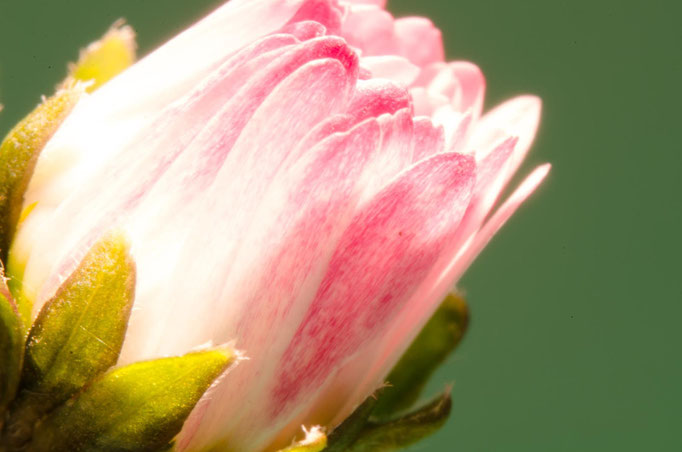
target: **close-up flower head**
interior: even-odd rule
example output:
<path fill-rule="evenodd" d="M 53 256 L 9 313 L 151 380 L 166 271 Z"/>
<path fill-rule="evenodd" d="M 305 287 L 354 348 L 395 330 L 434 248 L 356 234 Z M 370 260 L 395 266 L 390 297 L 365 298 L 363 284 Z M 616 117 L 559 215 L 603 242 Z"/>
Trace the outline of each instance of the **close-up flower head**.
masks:
<path fill-rule="evenodd" d="M 613 205 L 596 201 L 589 168 L 558 183 L 587 192 L 592 215 L 569 213 L 578 203 L 558 196 L 553 216 L 539 211 L 526 224 L 539 223 L 514 243 L 529 250 L 506 267 L 482 265 L 477 271 L 506 298 L 487 301 L 470 297 L 460 279 L 499 230 L 542 183 L 550 169 L 549 163 L 523 165 L 540 125 L 542 100 L 521 84 L 486 101 L 486 78 L 477 63 L 445 55 L 461 55 L 445 47 L 449 28 L 439 29 L 430 18 L 391 13 L 383 0 L 230 0 L 139 59 L 134 20 L 103 23 L 102 37 L 81 49 L 36 107 L 5 135 L 0 155 L 0 452 L 30 451 L 325 452 L 389 452 L 410 447 L 443 427 L 463 385 L 435 388 L 427 382 L 461 341 L 469 322 L 469 307 L 508 305 L 524 316 L 513 325 L 521 337 L 538 323 L 546 329 L 526 342 L 540 348 L 555 322 L 568 321 L 578 345 L 589 324 L 558 297 L 605 296 L 580 278 L 592 261 L 584 257 L 580 265 L 560 260 L 578 254 L 569 244 Z M 564 384 L 570 378 L 550 367 L 537 367 L 529 382 L 543 392 L 543 381 Z M 526 294 L 507 284 L 514 277 L 526 286 L 529 300 L 542 298 L 546 311 L 524 307 Z M 502 355 L 515 356 L 508 333 L 488 336 Z M 580 355 L 561 344 L 531 358 Z M 597 164 L 606 157 L 576 152 L 565 161 Z M 620 176 L 624 158 L 594 180 Z M 522 280 L 524 270 L 545 266 L 547 274 Z M 486 410 L 493 412 L 504 402 L 485 399 Z M 588 246 L 599 257 L 606 240 Z M 544 141 L 537 151 L 538 161 L 555 160 L 544 155 Z M 545 233 L 557 242 L 553 248 L 542 241 Z M 580 104 L 581 115 L 599 112 Z M 549 118 L 549 138 L 559 127 Z M 482 67 L 496 67 L 487 53 Z M 552 280 L 557 292 L 542 289 Z M 559 260 L 544 263 L 551 252 Z M 526 401 L 528 391 L 513 396 Z"/>

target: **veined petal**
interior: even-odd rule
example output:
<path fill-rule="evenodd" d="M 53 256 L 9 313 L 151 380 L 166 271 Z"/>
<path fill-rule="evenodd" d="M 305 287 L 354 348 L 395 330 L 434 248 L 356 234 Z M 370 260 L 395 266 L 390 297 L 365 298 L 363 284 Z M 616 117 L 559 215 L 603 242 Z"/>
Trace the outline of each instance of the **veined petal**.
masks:
<path fill-rule="evenodd" d="M 253 224 L 253 231 L 246 237 L 236 260 L 238 266 L 232 273 L 220 297 L 221 301 L 209 315 L 225 319 L 224 325 L 213 331 L 211 337 L 238 337 L 240 345 L 256 365 L 246 362 L 227 377 L 223 385 L 212 394 L 206 410 L 195 415 L 203 419 L 189 449 L 205 447 L 205 439 L 223 436 L 231 448 L 258 449 L 261 442 L 268 442 L 287 419 L 273 420 L 261 415 L 269 409 L 270 400 L 262 396 L 279 366 L 279 359 L 304 315 L 325 270 L 334 246 L 351 218 L 362 187 L 357 181 L 372 156 L 379 151 L 381 133 L 376 120 L 370 119 L 344 133 L 332 135 L 304 156 L 290 170 L 274 181 Z M 225 402 L 238 397 L 251 408 L 246 412 L 239 406 Z M 251 328 L 257 322 L 260 328 Z M 249 445 L 239 443 L 246 439 Z"/>
<path fill-rule="evenodd" d="M 526 178 L 463 250 L 453 249 L 444 254 L 400 313 L 400 319 L 395 321 L 389 334 L 383 337 L 372 353 L 372 367 L 364 367 L 363 378 L 354 382 L 355 393 L 347 399 L 353 400 L 361 394 L 370 393 L 381 385 L 385 377 L 399 359 L 402 353 L 423 327 L 444 297 L 489 241 L 519 207 L 543 181 L 550 169 L 550 165 L 546 164 L 538 167 Z M 347 408 L 352 410 L 352 405 Z"/>
<path fill-rule="evenodd" d="M 288 22 L 306 2 L 302 0 L 232 0 L 174 38 L 117 78 L 100 91 L 98 103 L 103 103 L 108 106 L 107 115 L 133 113 L 138 113 L 140 104 L 149 109 L 157 109 L 181 96 L 194 84 L 201 80 L 202 76 L 222 61 L 226 56 L 260 37 L 277 30 Z M 131 85 L 135 91 L 130 93 Z"/>
<path fill-rule="evenodd" d="M 330 34 L 339 34 L 342 22 L 342 18 L 343 12 L 342 8 L 338 5 L 336 0 L 305 0 L 298 10 L 296 14 L 291 20 L 291 22 L 298 22 L 304 20 L 312 20 L 323 25 L 327 29 Z"/>
<path fill-rule="evenodd" d="M 537 168 L 511 196 L 508 200 L 486 224 L 480 232 L 475 232 L 524 156 L 537 126 L 539 107 L 535 98 L 529 96 L 510 101 L 490 113 L 487 124 L 495 123 L 513 130 L 522 131 L 531 131 L 531 136 L 525 138 L 526 148 L 520 148 L 520 139 L 508 136 L 503 140 L 501 132 L 485 144 L 493 148 L 476 154 L 477 162 L 476 186 L 473 191 L 473 197 L 461 224 L 448 249 L 401 314 L 401 320 L 396 322 L 391 334 L 384 339 L 382 345 L 376 345 L 382 351 L 373 353 L 374 364 L 371 370 L 366 370 L 363 383 L 357 385 L 356 394 L 366 394 L 377 388 L 386 374 L 398 360 L 403 349 L 415 337 L 438 303 L 452 287 L 494 234 L 519 206 L 543 180 L 549 170 L 547 165 Z M 505 123 L 503 118 L 514 117 L 512 111 L 528 111 L 528 117 L 518 113 L 519 123 L 527 126 L 514 129 L 514 122 Z M 479 138 L 484 135 L 479 128 Z M 491 131 L 492 125 L 483 130 Z"/>
<path fill-rule="evenodd" d="M 344 19 L 341 32 L 351 45 L 358 48 L 363 57 L 385 55 L 393 55 L 405 57 L 412 63 L 420 67 L 424 67 L 435 62 L 443 62 L 444 54 L 441 32 L 430 20 L 419 17 L 411 17 L 396 19 L 389 13 L 383 9 L 383 2 L 357 2 L 351 4 Z"/>
<path fill-rule="evenodd" d="M 358 214 L 342 237 L 312 304 L 280 361 L 279 375 L 273 380 L 271 412 L 274 417 L 309 404 L 316 395 L 312 388 L 319 387 L 346 361 L 379 335 L 391 322 L 438 258 L 443 244 L 454 232 L 468 202 L 474 180 L 473 158 L 457 154 L 440 154 L 413 167 L 386 188 Z M 333 412 L 334 405 L 326 408 Z"/>
<path fill-rule="evenodd" d="M 252 60 L 238 58 L 237 63 L 199 87 L 188 103 L 181 103 L 159 119 L 157 130 L 126 149 L 119 159 L 91 176 L 88 184 L 60 206 L 52 223 L 53 227 L 34 247 L 42 251 L 29 261 L 26 283 L 27 291 L 42 286 L 41 294 L 28 292 L 32 298 L 37 300 L 35 310 L 54 291 L 62 279 L 67 276 L 94 239 L 114 221 L 121 221 L 135 209 L 162 178 L 170 182 L 151 205 L 149 212 L 158 212 L 168 205 L 174 217 L 177 213 L 177 205 L 191 200 L 192 196 L 210 183 L 244 127 L 260 104 L 281 81 L 307 61 L 332 55 L 344 59 L 343 63 L 354 78 L 356 63 L 351 54 L 342 52 L 346 45 L 338 38 L 318 38 L 292 47 L 292 37 L 273 37 L 249 53 L 271 49 L 277 42 L 281 47 L 258 55 Z M 173 168 L 179 168 L 181 173 L 188 175 L 180 186 Z M 49 273 L 53 276 L 47 283 L 41 284 Z M 260 71 L 258 64 L 268 63 Z M 189 128 L 184 127 L 184 122 L 194 125 Z M 182 130 L 179 136 L 174 129 Z M 212 133 L 217 128 L 221 133 Z M 170 170 L 170 177 L 164 176 Z M 106 190 L 100 188 L 106 183 Z M 215 113 L 220 106 L 221 112 Z"/>
<path fill-rule="evenodd" d="M 141 209 L 148 221 L 155 223 L 164 223 L 166 218 L 170 221 L 178 214 L 178 206 L 187 205 L 209 187 L 225 163 L 231 165 L 242 157 L 235 157 L 225 160 L 238 140 L 248 140 L 241 135 L 248 132 L 249 123 L 259 108 L 270 108 L 273 115 L 277 113 L 270 103 L 269 94 L 277 95 L 273 90 L 297 69 L 308 62 L 329 57 L 341 62 L 349 77 L 346 84 L 353 79 L 355 71 L 355 61 L 352 55 L 344 53 L 345 45 L 337 38 L 329 38 L 314 39 L 293 48 L 259 72 L 245 72 L 241 90 L 223 106 L 181 156 L 153 189 Z M 346 101 L 342 82 L 339 93 L 334 99 L 327 93 L 332 105 L 342 104 Z M 317 114 L 310 115 L 309 120 L 314 124 L 322 118 L 323 109 Z M 261 154 L 266 154 L 265 150 L 261 148 Z M 327 86 L 324 80 L 320 85 Z M 309 124 L 303 120 L 300 124 Z M 253 156 L 253 152 L 247 155 Z"/>
<path fill-rule="evenodd" d="M 415 137 L 413 143 L 413 149 L 412 156 L 413 162 L 417 162 L 441 152 L 445 151 L 445 137 L 443 127 L 435 125 L 429 118 L 423 117 L 417 117 L 414 121 L 414 131 Z"/>
<path fill-rule="evenodd" d="M 318 124 L 300 141 L 292 152 L 291 158 L 295 161 L 302 155 L 313 148 L 319 143 L 334 134 L 347 131 L 359 122 L 356 118 L 348 114 L 339 114 L 331 116 Z"/>
<path fill-rule="evenodd" d="M 155 215 L 149 218 L 151 227 L 141 237 L 148 253 L 136 254 L 140 276 L 138 307 L 131 320 L 129 337 L 145 337 L 143 345 L 132 339 L 124 345 L 122 360 L 126 362 L 146 356 L 153 356 L 162 344 L 166 353 L 177 353 L 198 343 L 192 331 L 177 337 L 177 342 L 162 335 L 168 325 L 212 322 L 215 303 L 220 302 L 220 294 L 233 266 L 237 264 L 234 255 L 275 175 L 284 167 L 290 152 L 312 127 L 326 117 L 344 109 L 351 87 L 355 80 L 354 63 L 345 66 L 335 58 L 324 58 L 307 63 L 282 82 L 265 101 L 246 125 L 212 184 L 193 205 L 189 206 L 179 219 L 158 223 Z M 194 297 L 205 301 L 198 305 L 191 305 L 172 295 L 178 293 L 192 293 Z M 173 254 L 169 264 L 164 264 L 168 259 L 156 252 L 171 243 L 178 243 L 182 248 L 167 250 Z M 173 263 L 193 261 L 197 251 L 201 249 L 202 265 L 187 267 Z M 195 333 L 206 339 L 211 339 L 210 332 L 196 327 Z M 162 291 L 155 290 L 163 279 L 168 280 L 169 274 L 171 283 Z M 158 324 L 159 328 L 148 328 L 151 323 Z M 142 281 L 150 281 L 149 286 L 143 285 Z"/>
<path fill-rule="evenodd" d="M 411 98 L 406 89 L 388 80 L 382 79 L 359 80 L 358 82 L 354 96 L 348 107 L 347 112 L 356 117 L 359 121 L 371 117 L 377 117 L 386 113 L 393 114 L 400 110 L 407 108 L 411 110 L 412 106 Z"/>
<path fill-rule="evenodd" d="M 40 200 L 41 205 L 57 205 L 82 182 L 88 179 L 94 171 L 101 171 L 101 166 L 114 164 L 125 169 L 124 173 L 129 173 L 131 162 L 147 166 L 147 162 L 138 162 L 143 149 L 148 152 L 149 146 L 182 148 L 200 129 L 212 114 L 243 85 L 244 79 L 269 62 L 285 49 L 297 42 L 297 35 L 272 35 L 256 41 L 230 57 L 217 69 L 206 74 L 205 79 L 178 101 L 165 106 L 151 120 L 150 127 L 139 130 L 125 141 L 118 137 L 112 137 L 114 145 L 119 145 L 112 157 L 109 150 L 115 147 L 103 139 L 94 144 L 92 140 L 101 139 L 99 127 L 111 129 L 112 123 L 96 125 L 92 134 L 84 130 L 70 132 L 61 130 L 41 157 L 37 171 L 31 182 L 26 198 L 28 203 Z M 97 99 L 90 97 L 84 102 L 90 104 L 96 103 Z M 146 152 L 152 158 L 158 158 L 157 153 Z M 78 165 L 71 165 L 71 161 L 78 161 Z M 82 114 L 77 110 L 75 116 Z M 102 131 L 105 135 L 112 132 Z"/>
<path fill-rule="evenodd" d="M 381 151 L 377 153 L 362 175 L 360 183 L 364 187 L 361 204 L 372 198 L 392 179 L 411 164 L 411 159 L 413 148 L 414 125 L 409 109 L 403 109 L 393 115 L 385 114 L 378 118 L 381 131 Z"/>
<path fill-rule="evenodd" d="M 296 22 L 292 22 L 283 27 L 280 32 L 286 34 L 291 34 L 297 36 L 301 41 L 321 37 L 327 34 L 327 30 L 325 26 L 318 22 L 310 20 L 303 20 Z"/>
<path fill-rule="evenodd" d="M 538 126 L 539 100 L 529 95 L 514 99 L 480 118 L 486 84 L 479 68 L 468 62 L 445 62 L 440 31 L 427 18 L 396 19 L 384 9 L 384 0 L 233 0 L 80 102 L 62 128 L 49 142 L 28 192 L 27 203 L 34 209 L 21 229 L 13 250 L 25 260 L 24 289 L 39 309 L 102 231 L 117 225 L 128 234 L 138 271 L 137 295 L 119 364 L 186 352 L 206 343 L 236 340 L 250 360 L 220 381 L 195 409 L 179 439 L 180 450 L 274 450 L 290 444 L 302 424 L 334 427 L 376 388 L 453 284 L 502 224 L 540 182 L 548 168 L 541 166 L 493 216 L 488 214 L 523 158 Z"/>
<path fill-rule="evenodd" d="M 70 175 L 71 180 L 82 174 L 89 175 L 89 170 L 119 150 L 141 130 L 147 128 L 161 110 L 170 103 L 181 98 L 193 89 L 203 78 L 238 50 L 263 36 L 276 31 L 291 20 L 305 0 L 232 0 L 137 63 L 96 91 L 91 97 L 80 102 L 58 132 L 45 149 L 36 169 L 37 181 L 42 181 L 55 173 L 76 166 L 85 168 Z"/>

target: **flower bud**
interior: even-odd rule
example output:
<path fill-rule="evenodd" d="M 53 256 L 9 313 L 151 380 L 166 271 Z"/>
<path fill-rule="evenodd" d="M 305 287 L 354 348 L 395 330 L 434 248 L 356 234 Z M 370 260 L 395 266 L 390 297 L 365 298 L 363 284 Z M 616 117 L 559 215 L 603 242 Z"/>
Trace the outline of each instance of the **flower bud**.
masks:
<path fill-rule="evenodd" d="M 484 78 L 475 64 L 445 61 L 440 31 L 425 18 L 393 19 L 381 1 L 304 0 L 233 0 L 81 99 L 43 149 L 24 197 L 24 208 L 33 206 L 13 240 L 8 271 L 22 285 L 15 291 L 37 317 L 105 232 L 115 229 L 125 233 L 137 271 L 134 302 L 117 365 L 189 353 L 204 344 L 235 342 L 248 358 L 213 385 L 190 415 L 175 443 L 178 450 L 279 450 L 290 446 L 302 426 L 338 427 L 380 385 L 465 270 L 497 230 L 540 183 L 550 167 L 541 167 L 492 215 L 501 194 L 526 155 L 539 123 L 540 100 L 523 95 L 483 114 Z M 83 428 L 92 408 L 123 371 L 112 370 L 78 396 L 73 405 L 58 408 L 59 421 L 40 423 L 40 445 L 59 441 L 66 447 L 95 447 L 104 438 L 76 444 L 53 422 L 73 422 Z M 371 444 L 406 444 L 443 422 L 450 406 L 442 399 L 426 414 L 360 431 Z M 81 59 L 84 68 L 105 48 L 104 44 Z M 110 426 L 104 421 L 92 424 L 92 438 Z M 145 396 L 130 386 L 130 397 Z"/>

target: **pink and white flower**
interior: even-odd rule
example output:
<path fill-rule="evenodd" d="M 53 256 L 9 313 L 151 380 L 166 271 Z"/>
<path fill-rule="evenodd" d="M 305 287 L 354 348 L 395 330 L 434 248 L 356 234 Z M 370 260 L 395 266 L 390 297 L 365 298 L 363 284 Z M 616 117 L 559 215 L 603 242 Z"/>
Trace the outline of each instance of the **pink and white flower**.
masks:
<path fill-rule="evenodd" d="M 11 252 L 12 273 L 23 275 L 23 294 L 34 303 L 35 314 L 103 232 L 117 225 L 129 233 L 138 270 L 137 298 L 119 363 L 182 353 L 208 342 L 221 343 L 233 340 L 249 357 L 220 381 L 196 408 L 181 434 L 179 448 L 197 450 L 229 444 L 229 450 L 254 451 L 289 442 L 301 425 L 335 426 L 377 387 L 449 290 L 498 229 L 541 182 L 550 166 L 541 166 L 491 215 L 501 193 L 527 153 L 539 122 L 540 100 L 529 95 L 515 98 L 482 115 L 485 82 L 479 69 L 469 62 L 445 62 L 440 31 L 425 18 L 393 19 L 381 1 L 293 0 L 232 0 L 80 102 L 42 153 L 26 196 L 26 205 L 37 204 L 20 229 Z"/>

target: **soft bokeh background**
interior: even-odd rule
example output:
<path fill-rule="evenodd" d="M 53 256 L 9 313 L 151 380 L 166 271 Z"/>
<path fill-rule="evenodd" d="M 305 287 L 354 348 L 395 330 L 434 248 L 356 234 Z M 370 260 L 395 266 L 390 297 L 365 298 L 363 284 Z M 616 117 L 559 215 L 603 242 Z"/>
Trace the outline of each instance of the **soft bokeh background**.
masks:
<path fill-rule="evenodd" d="M 413 13 L 430 16 L 444 31 L 449 58 L 474 60 L 488 77 L 488 107 L 515 94 L 529 92 L 542 96 L 545 107 L 540 133 L 526 167 L 550 160 L 555 168 L 544 186 L 498 236 L 461 282 L 473 308 L 473 325 L 463 346 L 436 378 L 432 392 L 454 380 L 454 412 L 446 429 L 411 450 L 484 452 L 607 451 L 682 451 L 681 269 L 682 243 L 682 148 L 680 144 L 682 45 L 679 1 L 518 0 L 514 1 L 392 0 L 391 9 L 398 15 Z M 0 1 L 0 98 L 6 109 L 0 116 L 2 134 L 65 75 L 65 63 L 76 58 L 78 49 L 100 35 L 117 18 L 124 17 L 137 28 L 142 54 L 147 52 L 221 2 L 214 0 L 169 0 L 67 1 Z"/>

